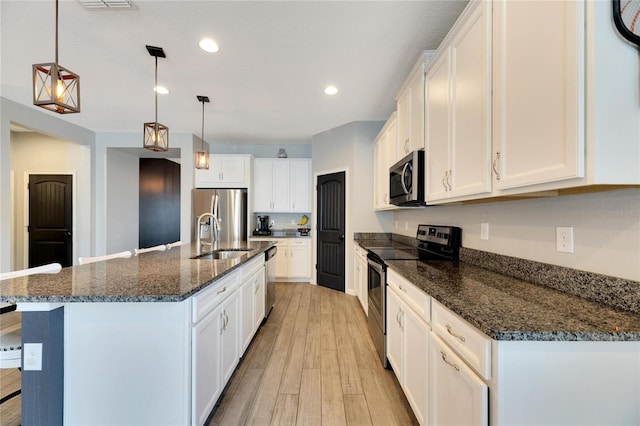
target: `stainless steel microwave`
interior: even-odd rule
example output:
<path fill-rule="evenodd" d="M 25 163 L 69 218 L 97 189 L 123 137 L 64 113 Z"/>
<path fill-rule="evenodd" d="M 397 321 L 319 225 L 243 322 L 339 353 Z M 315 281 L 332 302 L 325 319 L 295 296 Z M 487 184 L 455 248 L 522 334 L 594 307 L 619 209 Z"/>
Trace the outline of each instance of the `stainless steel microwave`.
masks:
<path fill-rule="evenodd" d="M 391 167 L 389 171 L 389 180 L 390 190 L 389 195 L 391 204 L 402 206 L 414 206 L 425 205 L 425 193 L 424 189 L 425 185 L 425 159 L 423 150 L 418 150 L 412 152 L 403 158 Z"/>

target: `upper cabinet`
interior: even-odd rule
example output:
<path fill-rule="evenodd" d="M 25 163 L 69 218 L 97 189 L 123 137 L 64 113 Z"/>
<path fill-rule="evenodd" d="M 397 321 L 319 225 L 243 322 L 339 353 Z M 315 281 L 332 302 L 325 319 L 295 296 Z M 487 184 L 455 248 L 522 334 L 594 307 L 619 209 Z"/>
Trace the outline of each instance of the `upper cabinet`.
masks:
<path fill-rule="evenodd" d="M 432 50 L 423 52 L 402 86 L 400 91 L 396 99 L 397 103 L 397 139 L 395 144 L 394 163 L 399 160 L 410 152 L 424 148 L 424 74 L 426 63 L 433 54 Z"/>
<path fill-rule="evenodd" d="M 378 134 L 374 142 L 374 165 L 373 169 L 374 173 L 374 190 L 373 199 L 374 203 L 373 207 L 375 211 L 394 209 L 397 207 L 389 203 L 389 168 L 395 163 L 396 143 L 396 113 L 394 112 L 387 121 Z"/>
<path fill-rule="evenodd" d="M 584 176 L 584 125 L 584 63 L 585 56 L 584 3 L 576 1 L 517 2 L 497 0 L 494 4 L 494 26 L 493 161 L 496 190 Z"/>
<path fill-rule="evenodd" d="M 254 201 L 253 210 L 257 212 L 311 212 L 311 159 L 271 159 L 259 158 L 254 160 L 254 182 L 253 187 Z"/>
<path fill-rule="evenodd" d="M 425 79 L 425 97 L 426 107 L 425 116 L 426 138 L 426 192 L 427 202 L 439 201 L 457 197 L 491 192 L 491 178 L 489 168 L 491 146 L 491 2 L 473 2 L 464 12 L 430 64 Z"/>
<path fill-rule="evenodd" d="M 211 154 L 210 161 L 210 165 L 209 170 L 195 169 L 195 188 L 245 188 L 249 187 L 250 179 L 250 173 L 251 155 L 233 155 Z"/>
<path fill-rule="evenodd" d="M 640 119 L 637 102 L 637 77 L 640 71 L 636 48 L 623 40 L 612 23 L 610 4 L 596 1 L 487 1 L 471 0 L 426 68 L 425 87 L 426 198 L 428 204 L 435 204 L 528 193 L 561 193 L 565 189 L 602 185 L 640 185 Z"/>

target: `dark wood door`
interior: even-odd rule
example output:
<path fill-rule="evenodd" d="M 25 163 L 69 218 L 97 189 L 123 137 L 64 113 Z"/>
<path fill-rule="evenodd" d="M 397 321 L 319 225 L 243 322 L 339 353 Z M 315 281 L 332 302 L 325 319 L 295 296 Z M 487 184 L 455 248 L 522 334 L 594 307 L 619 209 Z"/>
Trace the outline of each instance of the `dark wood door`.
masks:
<path fill-rule="evenodd" d="M 140 158 L 139 168 L 139 247 L 144 248 L 180 241 L 180 164 L 164 159 Z"/>
<path fill-rule="evenodd" d="M 28 227 L 29 241 L 29 268 L 55 262 L 60 263 L 63 267 L 72 266 L 72 175 L 29 175 L 29 223 Z"/>
<path fill-rule="evenodd" d="M 317 284 L 344 292 L 345 288 L 345 172 L 318 176 L 317 188 Z"/>

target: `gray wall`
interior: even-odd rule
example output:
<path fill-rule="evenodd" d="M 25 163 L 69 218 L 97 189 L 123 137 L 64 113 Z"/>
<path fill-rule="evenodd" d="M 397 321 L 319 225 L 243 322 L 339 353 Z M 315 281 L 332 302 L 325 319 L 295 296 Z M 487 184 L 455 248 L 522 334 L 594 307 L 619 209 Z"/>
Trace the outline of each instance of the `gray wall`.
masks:
<path fill-rule="evenodd" d="M 108 235 L 106 246 L 106 252 L 111 253 L 138 248 L 139 220 L 139 157 L 114 148 L 107 149 L 107 193 L 106 216 L 106 227 Z"/>
<path fill-rule="evenodd" d="M 208 144 L 211 153 L 224 154 L 250 154 L 257 158 L 276 158 L 279 149 L 282 148 L 286 150 L 289 158 L 311 158 L 312 151 L 311 144 L 260 144 L 240 143 L 230 144 L 210 142 Z"/>

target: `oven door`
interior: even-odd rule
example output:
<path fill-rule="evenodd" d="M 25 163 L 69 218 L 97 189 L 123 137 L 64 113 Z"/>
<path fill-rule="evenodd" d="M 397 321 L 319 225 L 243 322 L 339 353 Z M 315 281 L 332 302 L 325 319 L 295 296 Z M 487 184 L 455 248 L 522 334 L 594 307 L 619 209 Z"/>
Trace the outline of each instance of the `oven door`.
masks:
<path fill-rule="evenodd" d="M 387 367 L 386 352 L 386 314 L 385 310 L 386 300 L 386 265 L 377 259 L 368 254 L 368 271 L 367 275 L 368 285 L 368 328 L 381 360 L 386 368 Z"/>

